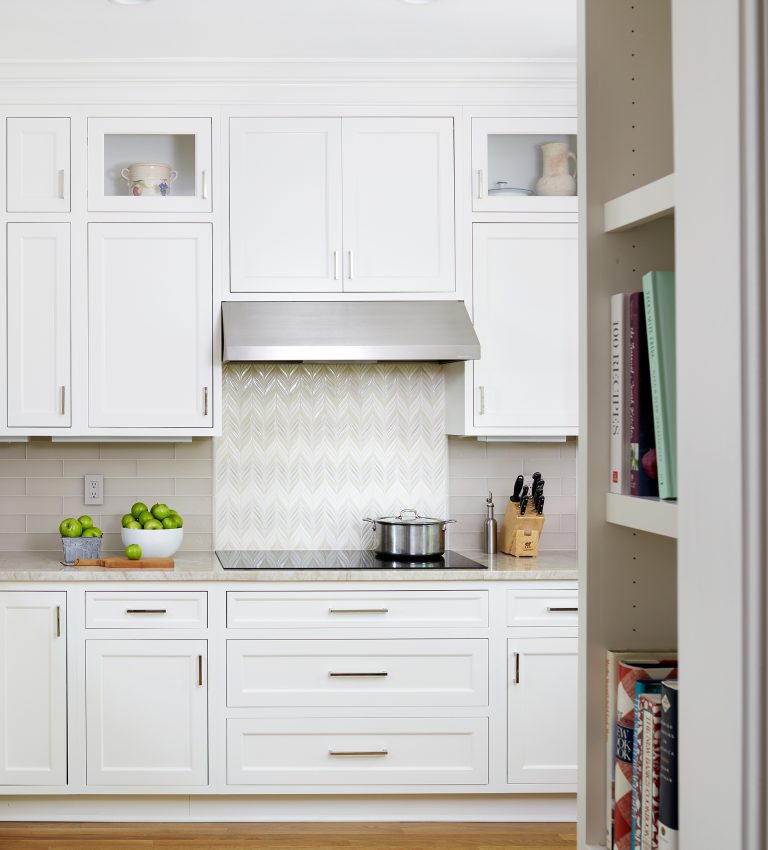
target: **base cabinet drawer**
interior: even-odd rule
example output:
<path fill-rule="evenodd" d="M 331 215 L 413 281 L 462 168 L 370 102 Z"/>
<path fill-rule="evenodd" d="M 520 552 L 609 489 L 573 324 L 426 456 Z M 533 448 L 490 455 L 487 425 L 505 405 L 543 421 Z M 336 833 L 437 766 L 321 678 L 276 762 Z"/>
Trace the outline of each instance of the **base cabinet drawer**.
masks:
<path fill-rule="evenodd" d="M 480 785 L 488 783 L 488 737 L 487 718 L 345 718 L 303 719 L 229 719 L 227 725 L 227 780 L 230 785 L 285 785 L 289 786 L 366 785 Z"/>
<path fill-rule="evenodd" d="M 488 702 L 488 642 L 484 639 L 443 639 L 439 640 L 231 640 L 227 642 L 228 706 L 233 707 L 290 706 L 485 706 Z"/>
<path fill-rule="evenodd" d="M 393 628 L 447 627 L 452 628 L 483 628 L 488 626 L 488 591 L 423 591 L 337 592 L 301 591 L 289 592 L 230 591 L 227 595 L 227 628 Z"/>
<path fill-rule="evenodd" d="M 108 629 L 113 628 L 128 629 L 133 628 L 184 629 L 205 628 L 207 624 L 207 593 L 189 591 L 170 592 L 150 591 L 144 592 L 99 591 L 86 593 L 86 628 Z"/>
<path fill-rule="evenodd" d="M 565 627 L 576 628 L 578 624 L 578 589 L 512 589 L 507 591 L 506 606 L 507 613 L 506 622 L 509 627 L 535 627 L 550 628 Z"/>

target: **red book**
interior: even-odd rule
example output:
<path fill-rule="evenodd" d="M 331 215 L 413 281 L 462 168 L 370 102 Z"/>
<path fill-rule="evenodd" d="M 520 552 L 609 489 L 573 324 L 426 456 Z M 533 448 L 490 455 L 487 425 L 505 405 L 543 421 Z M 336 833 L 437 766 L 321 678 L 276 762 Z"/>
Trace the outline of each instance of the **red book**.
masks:
<path fill-rule="evenodd" d="M 636 496 L 659 497 L 656 462 L 654 425 L 644 299 L 643 292 L 634 292 L 629 295 L 629 421 L 630 443 L 630 494 Z"/>

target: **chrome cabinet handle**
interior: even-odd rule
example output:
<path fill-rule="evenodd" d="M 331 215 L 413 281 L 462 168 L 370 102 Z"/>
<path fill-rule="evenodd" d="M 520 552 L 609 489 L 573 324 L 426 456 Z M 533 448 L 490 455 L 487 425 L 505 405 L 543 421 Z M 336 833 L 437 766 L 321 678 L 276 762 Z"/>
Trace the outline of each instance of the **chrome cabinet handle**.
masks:
<path fill-rule="evenodd" d="M 65 189 L 66 171 L 62 169 L 58 171 L 58 199 L 65 199 Z"/>
<path fill-rule="evenodd" d="M 61 637 L 61 606 L 56 606 L 56 638 Z"/>
<path fill-rule="evenodd" d="M 364 751 L 349 751 L 329 750 L 329 755 L 335 757 L 383 757 L 388 755 L 388 750 Z"/>
<path fill-rule="evenodd" d="M 513 684 L 520 684 L 520 657 L 519 653 L 515 652 L 514 655 L 515 660 Z"/>
<path fill-rule="evenodd" d="M 198 686 L 203 687 L 203 657 L 200 653 L 198 656 Z"/>
<path fill-rule="evenodd" d="M 547 612 L 551 613 L 560 612 L 578 612 L 578 607 L 553 607 L 547 606 Z"/>
<path fill-rule="evenodd" d="M 66 411 L 66 386 L 60 386 L 60 415 L 65 415 Z"/>
<path fill-rule="evenodd" d="M 208 417 L 209 407 L 209 388 L 204 386 L 203 391 L 203 410 L 204 416 Z"/>
<path fill-rule="evenodd" d="M 167 614 L 167 609 L 126 609 L 126 614 Z"/>
<path fill-rule="evenodd" d="M 202 199 L 208 199 L 208 174 L 207 170 L 202 170 L 202 186 L 201 191 Z"/>
<path fill-rule="evenodd" d="M 328 610 L 330 614 L 385 614 L 389 612 L 389 608 L 351 609 L 345 609 L 329 608 Z"/>
<path fill-rule="evenodd" d="M 384 671 L 378 672 L 337 672 L 329 671 L 329 677 L 342 678 L 382 678 L 388 676 L 388 672 Z"/>
<path fill-rule="evenodd" d="M 340 276 L 340 265 L 339 261 L 340 257 L 339 251 L 335 250 L 333 253 L 334 279 L 335 280 L 339 280 Z"/>
<path fill-rule="evenodd" d="M 477 172 L 477 195 L 478 199 L 482 199 L 484 196 L 484 178 L 483 170 L 479 169 Z"/>
<path fill-rule="evenodd" d="M 354 278 L 354 260 L 353 251 L 349 249 L 348 254 L 348 263 L 349 265 L 348 270 L 349 274 L 348 275 L 350 281 Z"/>
<path fill-rule="evenodd" d="M 479 415 L 485 415 L 485 387 L 480 385 L 479 390 Z"/>

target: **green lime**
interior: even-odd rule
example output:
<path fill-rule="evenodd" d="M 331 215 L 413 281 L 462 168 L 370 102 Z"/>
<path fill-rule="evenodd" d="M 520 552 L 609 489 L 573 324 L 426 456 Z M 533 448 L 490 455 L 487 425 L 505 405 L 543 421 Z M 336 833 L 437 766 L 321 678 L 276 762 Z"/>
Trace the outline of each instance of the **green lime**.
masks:
<path fill-rule="evenodd" d="M 91 528 L 94 524 L 93 520 L 89 515 L 84 515 L 78 518 L 79 523 L 80 521 L 81 527 L 85 530 Z"/>
<path fill-rule="evenodd" d="M 158 520 L 162 520 L 170 515 L 170 510 L 166 504 L 159 503 L 152 506 L 151 511 L 154 518 Z"/>
<path fill-rule="evenodd" d="M 148 511 L 147 505 L 142 502 L 136 502 L 131 509 L 131 513 L 134 518 L 138 520 L 141 514 Z"/>
<path fill-rule="evenodd" d="M 125 552 L 126 557 L 131 560 L 137 560 L 141 558 L 142 552 L 141 547 L 137 544 L 131 544 L 126 547 Z"/>

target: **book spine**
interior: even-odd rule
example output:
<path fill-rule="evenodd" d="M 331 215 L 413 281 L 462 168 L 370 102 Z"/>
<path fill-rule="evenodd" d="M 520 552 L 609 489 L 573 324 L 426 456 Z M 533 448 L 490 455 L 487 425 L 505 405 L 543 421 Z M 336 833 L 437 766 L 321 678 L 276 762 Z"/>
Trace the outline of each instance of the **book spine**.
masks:
<path fill-rule="evenodd" d="M 630 451 L 630 495 L 639 495 L 640 451 L 640 416 L 639 405 L 640 401 L 639 340 L 639 318 L 640 306 L 634 292 L 630 297 L 629 315 L 629 411 Z"/>
<path fill-rule="evenodd" d="M 627 406 L 628 383 L 627 379 L 628 322 L 628 298 L 626 294 L 620 293 L 611 297 L 610 371 L 610 478 L 609 487 L 611 493 L 626 494 L 630 492 L 629 468 L 630 462 L 628 450 L 629 440 Z"/>
<path fill-rule="evenodd" d="M 642 802 L 641 794 L 643 777 L 642 778 L 643 765 L 641 757 L 643 743 L 644 729 L 642 725 L 642 717 L 640 705 L 642 694 L 637 694 L 636 699 L 633 750 L 632 797 L 632 817 L 631 846 L 632 850 L 639 850 L 640 844 L 640 825 Z"/>
<path fill-rule="evenodd" d="M 649 368 L 644 299 L 643 292 L 634 292 L 629 295 L 629 322 L 630 330 L 629 353 L 630 477 L 630 493 L 635 496 L 658 497 L 657 471 Z"/>
<path fill-rule="evenodd" d="M 660 772 L 658 850 L 678 850 L 678 767 L 677 763 L 678 741 L 677 714 L 677 683 L 665 683 L 662 687 L 660 734 Z"/>
<path fill-rule="evenodd" d="M 676 498 L 676 486 L 674 432 L 676 426 L 674 404 L 675 369 L 674 346 L 674 277 L 660 272 L 648 272 L 643 278 L 643 286 L 654 424 L 658 475 L 659 494 L 662 499 Z"/>
<path fill-rule="evenodd" d="M 642 736 L 642 745 L 640 751 L 641 770 L 640 807 L 640 850 L 657 850 L 658 846 L 659 773 L 660 737 L 660 697 L 645 694 L 640 699 L 640 705 Z"/>

